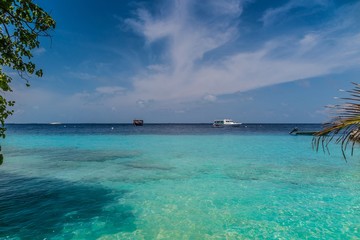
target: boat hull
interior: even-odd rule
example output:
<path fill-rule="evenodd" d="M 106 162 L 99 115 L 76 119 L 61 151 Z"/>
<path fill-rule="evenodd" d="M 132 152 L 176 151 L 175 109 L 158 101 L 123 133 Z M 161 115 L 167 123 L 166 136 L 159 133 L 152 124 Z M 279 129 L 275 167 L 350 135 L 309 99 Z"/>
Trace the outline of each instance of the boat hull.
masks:
<path fill-rule="evenodd" d="M 143 126 L 144 122 L 142 121 L 144 120 L 137 119 L 133 120 L 133 125 L 136 126 Z"/>
<path fill-rule="evenodd" d="M 241 123 L 237 123 L 239 124 L 213 124 L 213 127 L 240 127 L 241 125 Z"/>

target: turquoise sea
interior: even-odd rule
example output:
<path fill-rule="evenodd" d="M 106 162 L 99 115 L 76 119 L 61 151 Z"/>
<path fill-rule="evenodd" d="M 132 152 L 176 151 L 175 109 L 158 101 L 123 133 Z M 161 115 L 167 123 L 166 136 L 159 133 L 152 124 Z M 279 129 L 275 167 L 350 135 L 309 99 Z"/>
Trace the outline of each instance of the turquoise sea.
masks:
<path fill-rule="evenodd" d="M 287 133 L 295 126 L 303 130 L 320 129 L 320 125 L 280 124 L 244 124 L 238 128 L 214 128 L 209 124 L 150 124 L 139 127 L 123 124 L 25 124 L 21 125 L 8 125 L 7 138 L 1 141 L 2 149 L 5 159 L 0 169 L 0 239 L 227 239 L 360 239 L 360 149 L 355 149 L 355 154 L 345 162 L 338 145 L 330 146 L 330 154 L 313 151 L 311 136 L 292 136 Z"/>

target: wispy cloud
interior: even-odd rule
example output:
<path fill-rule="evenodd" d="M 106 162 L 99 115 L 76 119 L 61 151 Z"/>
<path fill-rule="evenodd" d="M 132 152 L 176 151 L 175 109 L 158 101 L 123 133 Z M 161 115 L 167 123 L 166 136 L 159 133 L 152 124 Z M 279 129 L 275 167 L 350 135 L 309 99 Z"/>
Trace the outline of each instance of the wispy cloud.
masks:
<path fill-rule="evenodd" d="M 34 55 L 40 55 L 45 53 L 46 51 L 46 49 L 42 47 L 38 48 L 34 50 Z"/>
<path fill-rule="evenodd" d="M 159 16 L 152 16 L 149 12 L 144 9 L 138 10 L 137 19 L 128 19 L 127 23 L 133 27 L 137 31 L 145 37 L 146 41 L 150 44 L 161 39 L 167 39 L 166 57 L 171 63 L 171 69 L 174 74 L 184 75 L 194 67 L 195 61 L 201 60 L 205 53 L 217 48 L 227 42 L 234 37 L 236 33 L 235 26 L 230 24 L 231 20 L 239 16 L 242 10 L 240 2 L 236 1 L 209 1 L 209 4 L 205 6 L 209 14 L 206 21 L 202 18 L 196 16 L 192 11 L 202 6 L 196 6 L 193 1 L 183 0 L 185 1 L 175 1 L 174 4 L 167 14 Z M 218 34 L 220 32 L 223 34 Z"/>
<path fill-rule="evenodd" d="M 309 14 L 309 9 L 315 6 L 325 7 L 329 4 L 329 0 L 315 0 L 311 1 L 305 0 L 290 0 L 289 2 L 279 7 L 275 8 L 271 8 L 266 11 L 260 20 L 262 21 L 265 26 L 270 25 L 280 20 L 280 21 L 285 19 L 288 18 L 291 13 L 292 10 L 304 8 Z"/>
<path fill-rule="evenodd" d="M 216 96 L 211 94 L 208 94 L 203 97 L 203 101 L 208 102 L 216 102 L 217 101 L 217 97 Z"/>
<path fill-rule="evenodd" d="M 88 73 L 89 72 L 69 72 L 69 75 L 74 78 L 76 79 L 85 80 L 95 80 L 99 78 L 96 75 Z"/>
<path fill-rule="evenodd" d="M 196 5 L 191 1 L 176 1 L 171 9 L 162 15 L 153 15 L 144 9 L 139 10 L 136 18 L 127 20 L 127 23 L 143 36 L 149 45 L 161 40 L 166 42 L 163 54 L 167 55 L 162 63 L 148 66 L 149 72 L 134 77 L 134 91 L 130 94 L 136 99 L 154 99 L 159 102 L 167 102 L 171 104 L 201 99 L 205 96 L 214 96 L 248 90 L 265 86 L 318 76 L 330 73 L 336 69 L 350 66 L 360 55 L 357 51 L 359 43 L 357 42 L 358 37 L 357 33 L 345 34 L 333 38 L 329 28 L 306 31 L 293 36 L 279 37 L 274 36 L 265 40 L 260 48 L 252 51 L 241 51 L 233 47 L 231 52 L 226 55 L 220 55 L 215 59 L 208 59 L 206 55 L 225 45 L 229 46 L 237 41 L 241 41 L 241 34 L 237 27 L 243 10 L 241 1 L 215 1 L 205 7 L 209 14 L 206 20 L 193 13 L 201 6 Z M 269 22 L 297 7 L 326 6 L 327 1 L 290 1 L 289 3 L 276 9 L 270 9 L 264 14 L 263 21 Z M 226 12 L 228 15 L 219 22 L 215 21 Z M 351 18 L 352 16 L 341 15 L 345 18 Z"/>
<path fill-rule="evenodd" d="M 102 86 L 104 87 L 100 87 L 96 88 L 96 92 L 102 94 L 110 95 L 117 94 L 121 94 L 125 92 L 126 90 L 125 88 L 117 86 Z"/>

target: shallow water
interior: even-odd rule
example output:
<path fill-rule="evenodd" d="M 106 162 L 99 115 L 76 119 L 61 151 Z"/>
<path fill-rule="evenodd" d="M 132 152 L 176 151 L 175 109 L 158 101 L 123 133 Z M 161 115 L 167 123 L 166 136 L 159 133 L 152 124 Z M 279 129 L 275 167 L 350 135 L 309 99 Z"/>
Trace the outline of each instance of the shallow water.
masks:
<path fill-rule="evenodd" d="M 345 163 L 338 146 L 331 146 L 331 155 L 313 151 L 310 136 L 291 136 L 287 134 L 295 125 L 244 124 L 238 128 L 213 128 L 208 124 L 146 125 L 142 127 L 108 124 L 93 125 L 89 124 L 45 125 L 9 125 L 6 139 L 2 143 L 5 160 L 0 169 L 0 239 L 227 239 L 360 239 L 360 165 L 357 151 Z M 307 130 L 318 129 L 319 125 L 296 125 L 301 129 Z"/>

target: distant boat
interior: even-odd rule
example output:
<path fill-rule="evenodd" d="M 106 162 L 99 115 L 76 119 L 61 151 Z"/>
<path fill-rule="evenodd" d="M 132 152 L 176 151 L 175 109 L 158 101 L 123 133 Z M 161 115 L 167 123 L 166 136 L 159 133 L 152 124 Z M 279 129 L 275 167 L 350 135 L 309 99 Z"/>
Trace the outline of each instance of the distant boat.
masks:
<path fill-rule="evenodd" d="M 289 134 L 294 135 L 312 135 L 312 136 L 318 131 L 299 131 L 297 127 L 296 127 L 291 131 L 290 130 Z"/>
<path fill-rule="evenodd" d="M 49 124 L 54 125 L 58 125 L 63 123 L 60 122 L 52 122 Z"/>
<path fill-rule="evenodd" d="M 228 126 L 235 127 L 239 126 L 243 123 L 240 123 L 236 122 L 231 119 L 224 119 L 220 120 L 215 120 L 213 124 L 214 127 L 224 127 Z"/>
<path fill-rule="evenodd" d="M 143 122 L 144 124 L 143 120 L 142 120 L 137 119 L 133 120 L 133 125 L 136 126 L 143 126 Z"/>

